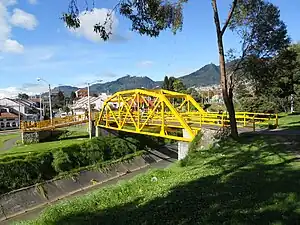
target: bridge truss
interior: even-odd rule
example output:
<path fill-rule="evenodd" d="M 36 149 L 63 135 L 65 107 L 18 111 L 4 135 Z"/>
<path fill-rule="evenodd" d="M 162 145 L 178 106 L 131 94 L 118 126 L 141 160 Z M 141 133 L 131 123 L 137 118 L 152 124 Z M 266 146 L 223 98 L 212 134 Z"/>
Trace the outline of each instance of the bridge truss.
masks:
<path fill-rule="evenodd" d="M 190 142 L 201 128 L 206 125 L 215 126 L 226 126 L 230 123 L 227 113 L 208 113 L 202 109 L 200 105 L 189 95 L 160 89 L 161 90 L 155 90 L 135 89 L 133 90 L 119 91 L 106 100 L 97 120 L 97 126 L 110 129 L 128 132 L 155 136 L 177 140 Z M 238 112 L 236 115 L 237 122 L 239 127 L 255 127 L 255 124 L 267 124 L 271 121 L 277 124 L 277 115 L 273 114 L 262 114 L 256 113 Z M 187 135 L 182 136 L 183 129 Z"/>

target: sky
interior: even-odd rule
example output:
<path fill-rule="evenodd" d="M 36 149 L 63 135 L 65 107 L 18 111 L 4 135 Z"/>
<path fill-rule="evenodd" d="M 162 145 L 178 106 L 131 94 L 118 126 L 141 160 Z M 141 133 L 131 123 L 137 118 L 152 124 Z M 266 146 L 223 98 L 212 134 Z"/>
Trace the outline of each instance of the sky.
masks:
<path fill-rule="evenodd" d="M 128 74 L 135 76 L 147 76 L 155 80 L 162 80 L 165 75 L 177 77 L 191 73 L 205 65 L 211 63 L 218 64 L 218 59 L 215 30 L 210 0 L 191 0 L 184 6 L 184 23 L 183 30 L 174 35 L 169 31 L 165 31 L 157 38 L 142 36 L 130 30 L 130 22 L 126 19 L 117 14 L 113 15 L 113 36 L 108 42 L 104 42 L 93 31 L 93 25 L 98 22 L 104 21 L 106 14 L 115 4 L 115 0 L 96 0 L 95 8 L 93 12 L 84 13 L 84 5 L 82 5 L 81 28 L 77 30 L 69 30 L 60 18 L 63 12 L 68 11 L 68 0 L 0 0 L 0 97 L 10 97 L 20 92 L 26 92 L 30 94 L 35 94 L 47 90 L 47 84 L 37 82 L 37 76 L 42 78 L 53 86 L 64 85 L 82 86 L 87 82 L 92 82 L 96 80 L 111 81 Z M 299 27 L 300 15 L 300 0 L 270 0 L 281 9 L 281 19 L 287 24 L 289 34 L 292 41 L 300 41 L 300 31 Z M 224 40 L 225 48 L 239 48 L 239 40 L 229 29 L 225 35 Z M 222 21 L 225 20 L 231 0 L 219 0 L 218 5 Z"/>

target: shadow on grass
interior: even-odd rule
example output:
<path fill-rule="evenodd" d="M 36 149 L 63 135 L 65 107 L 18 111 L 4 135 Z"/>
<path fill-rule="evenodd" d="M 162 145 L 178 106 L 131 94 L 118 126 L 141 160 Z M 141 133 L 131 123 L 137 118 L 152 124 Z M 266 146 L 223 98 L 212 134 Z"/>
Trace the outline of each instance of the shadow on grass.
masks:
<path fill-rule="evenodd" d="M 201 224 L 291 224 L 300 224 L 300 170 L 290 165 L 300 159 L 296 156 L 292 157 L 287 154 L 299 145 L 293 142 L 286 148 L 281 148 L 287 144 L 288 140 L 269 141 L 265 142 L 263 136 L 244 134 L 239 143 L 230 142 L 222 143 L 220 148 L 213 149 L 208 153 L 203 152 L 200 154 L 223 154 L 224 156 L 210 160 L 206 167 L 221 168 L 221 172 L 215 175 L 203 175 L 199 174 L 199 178 L 187 183 L 182 183 L 170 190 L 167 196 L 157 198 L 145 203 L 139 197 L 129 203 L 100 211 L 88 212 L 83 212 L 60 218 L 55 224 L 67 225 L 92 224 L 121 224 L 132 225 L 141 224 L 145 225 L 156 224 L 184 225 Z M 239 144 L 248 144 L 247 148 L 242 151 L 236 151 Z M 187 166 L 187 169 L 193 170 L 198 164 Z M 269 160 L 274 156 L 279 156 L 280 160 Z M 259 147 L 257 151 L 252 150 Z"/>

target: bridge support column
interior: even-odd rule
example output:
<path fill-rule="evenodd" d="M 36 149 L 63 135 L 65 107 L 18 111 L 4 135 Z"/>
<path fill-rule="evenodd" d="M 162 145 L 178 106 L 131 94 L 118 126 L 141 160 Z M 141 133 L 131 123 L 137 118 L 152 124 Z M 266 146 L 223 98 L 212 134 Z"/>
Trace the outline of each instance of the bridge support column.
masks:
<path fill-rule="evenodd" d="M 100 137 L 100 127 L 96 126 L 95 135 L 96 137 Z"/>
<path fill-rule="evenodd" d="M 188 142 L 180 141 L 178 143 L 178 160 L 181 160 L 185 158 L 188 154 L 189 147 L 189 143 Z M 186 130 L 184 128 L 183 130 L 183 137 L 189 138 L 190 136 Z"/>
<path fill-rule="evenodd" d="M 54 133 L 56 132 L 54 131 L 44 131 L 28 132 L 24 132 L 24 130 L 21 134 L 21 139 L 23 144 L 28 144 L 39 143 L 39 142 L 44 140 L 48 138 L 53 135 L 58 135 Z"/>

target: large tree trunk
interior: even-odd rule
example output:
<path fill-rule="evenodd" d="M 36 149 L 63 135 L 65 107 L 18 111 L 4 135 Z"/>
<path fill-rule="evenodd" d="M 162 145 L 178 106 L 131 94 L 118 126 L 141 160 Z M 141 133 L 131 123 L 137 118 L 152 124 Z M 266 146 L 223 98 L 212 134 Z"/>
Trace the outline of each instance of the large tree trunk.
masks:
<path fill-rule="evenodd" d="M 218 12 L 216 1 L 217 0 L 212 0 L 212 6 L 214 14 L 214 20 L 216 28 L 217 37 L 217 41 L 219 53 L 220 72 L 221 82 L 220 80 L 222 91 L 222 93 L 225 105 L 229 114 L 230 123 L 231 131 L 231 135 L 234 139 L 238 137 L 238 133 L 235 115 L 235 113 L 233 101 L 233 92 L 232 88 L 228 88 L 228 83 L 226 73 L 225 60 L 223 42 L 223 35 L 224 31 L 221 30 Z"/>

